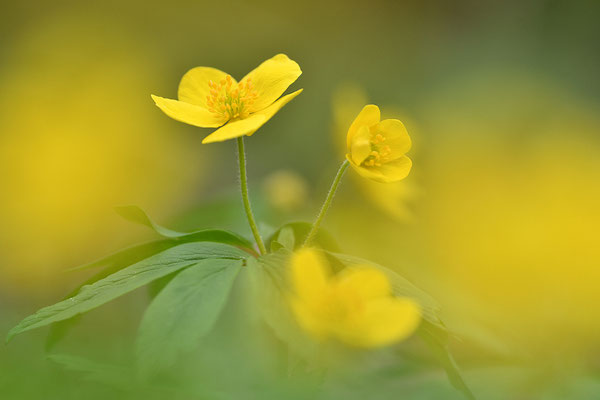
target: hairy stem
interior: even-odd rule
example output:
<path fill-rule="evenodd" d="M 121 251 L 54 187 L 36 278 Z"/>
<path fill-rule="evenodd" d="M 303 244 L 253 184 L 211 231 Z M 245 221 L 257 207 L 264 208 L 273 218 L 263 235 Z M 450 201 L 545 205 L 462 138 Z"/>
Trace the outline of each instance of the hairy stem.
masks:
<path fill-rule="evenodd" d="M 240 176 L 241 193 L 244 207 L 251 230 L 260 252 L 260 254 L 266 254 L 266 249 L 264 243 L 259 233 L 252 211 L 248 193 L 246 165 L 244 142 L 243 136 L 238 138 L 237 137 L 238 151 L 238 157 Z"/>
<path fill-rule="evenodd" d="M 345 160 L 341 165 L 337 173 L 331 186 L 325 201 L 304 243 L 304 246 L 309 246 L 316 235 L 321 224 L 332 202 L 334 196 L 337 190 L 339 184 L 345 172 L 349 165 L 349 161 Z"/>

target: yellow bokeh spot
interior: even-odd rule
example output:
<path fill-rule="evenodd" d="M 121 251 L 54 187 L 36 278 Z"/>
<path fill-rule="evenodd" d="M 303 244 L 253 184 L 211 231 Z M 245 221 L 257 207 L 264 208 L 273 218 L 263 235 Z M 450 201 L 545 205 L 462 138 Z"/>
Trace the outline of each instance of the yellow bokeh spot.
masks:
<path fill-rule="evenodd" d="M 4 128 L 0 140 L 0 170 L 3 188 L 0 203 L 0 217 L 7 228 L 0 232 L 3 248 L 0 269 L 0 290 L 17 289 L 21 292 L 44 295 L 44 291 L 57 290 L 50 283 L 65 282 L 69 277 L 59 271 L 83 263 L 131 242 L 139 231 L 122 223 L 112 210 L 115 205 L 138 204 L 160 215 L 174 199 L 186 198 L 191 189 L 199 186 L 205 170 L 197 164 L 207 159 L 198 155 L 200 141 L 181 135 L 176 138 L 145 96 L 148 83 L 159 79 L 144 53 L 126 39 L 129 35 L 114 26 L 109 30 L 100 22 L 86 20 L 85 25 L 75 16 L 61 16 L 36 25 L 23 36 L 15 40 L 0 75 L 0 119 Z"/>
<path fill-rule="evenodd" d="M 307 203 L 309 192 L 308 184 L 306 180 L 296 172 L 289 170 L 279 170 L 272 173 L 266 177 L 263 185 L 263 189 L 266 196 L 267 201 L 276 209 L 283 212 L 293 212 L 303 207 Z"/>

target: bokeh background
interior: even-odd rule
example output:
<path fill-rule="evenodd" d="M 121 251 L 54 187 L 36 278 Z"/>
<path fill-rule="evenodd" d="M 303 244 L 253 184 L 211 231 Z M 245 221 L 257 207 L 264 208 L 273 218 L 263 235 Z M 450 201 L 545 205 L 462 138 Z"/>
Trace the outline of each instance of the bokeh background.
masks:
<path fill-rule="evenodd" d="M 269 57 L 283 51 L 300 64 L 304 73 L 294 86 L 306 90 L 247 142 L 251 194 L 264 232 L 286 221 L 313 219 L 342 158 L 345 129 L 366 101 L 381 105 L 385 116 L 403 119 L 413 139 L 413 172 L 405 181 L 390 186 L 364 182 L 350 170 L 325 224 L 344 250 L 392 267 L 435 296 L 441 305 L 448 327 L 454 332 L 453 349 L 469 383 L 482 399 L 600 398 L 600 202 L 600 3 L 591 0 L 459 1 L 179 1 L 3 1 L 0 16 L 0 331 L 2 335 L 24 316 L 59 299 L 86 275 L 64 271 L 127 245 L 152 238 L 151 234 L 118 218 L 112 206 L 136 203 L 165 225 L 184 230 L 205 227 L 234 228 L 248 235 L 236 185 L 235 142 L 200 145 L 208 131 L 171 121 L 152 104 L 150 93 L 174 98 L 180 77 L 190 68 L 201 65 L 218 67 L 238 78 Z M 0 348 L 0 388 L 7 399 L 72 398 L 83 392 L 118 398 L 101 386 L 84 384 L 43 357 L 43 332 L 34 332 Z M 107 354 L 107 348 L 89 346 L 89 341 L 104 341 L 117 356 L 128 347 L 147 299 L 140 292 L 97 312 L 73 343 L 89 353 Z M 441 371 L 404 392 L 407 398 L 454 398 Z"/>

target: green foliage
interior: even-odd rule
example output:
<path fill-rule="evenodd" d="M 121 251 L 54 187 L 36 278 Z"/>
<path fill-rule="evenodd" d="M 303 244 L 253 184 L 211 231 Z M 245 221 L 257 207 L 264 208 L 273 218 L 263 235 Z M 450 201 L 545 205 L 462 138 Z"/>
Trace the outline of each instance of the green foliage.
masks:
<path fill-rule="evenodd" d="M 433 354 L 444 369 L 452 386 L 464 394 L 467 399 L 474 400 L 475 397 L 466 383 L 448 346 L 448 331 L 441 325 L 441 321 L 437 324 L 433 324 L 427 320 L 422 322 L 421 326 L 419 327 L 418 334 L 427 345 Z"/>
<path fill-rule="evenodd" d="M 140 208 L 136 206 L 123 206 L 114 208 L 118 214 L 128 221 L 146 226 L 165 238 L 178 239 L 186 241 L 210 241 L 230 244 L 252 249 L 252 244 L 246 239 L 235 233 L 218 229 L 206 229 L 188 233 L 180 232 L 169 229 L 157 224 Z"/>
<path fill-rule="evenodd" d="M 185 233 L 174 231 L 156 224 L 143 210 L 136 206 L 115 207 L 117 213 L 129 221 L 149 227 L 165 238 L 132 246 L 87 264 L 70 269 L 72 271 L 104 267 L 101 271 L 95 274 L 65 296 L 64 300 L 75 296 L 82 287 L 92 284 L 111 275 L 124 268 L 173 247 L 183 243 L 209 241 L 228 244 L 252 251 L 252 244 L 246 239 L 241 236 L 229 231 L 216 229 L 199 230 L 191 233 Z M 78 317 L 52 324 L 46 343 L 46 349 L 51 350 L 68 332 L 77 322 Z M 167 276 L 150 283 L 151 294 L 153 298 L 166 284 L 171 277 Z"/>
<path fill-rule="evenodd" d="M 302 222 L 292 222 L 284 225 L 272 234 L 267 241 L 267 245 L 273 251 L 285 246 L 280 241 L 282 236 L 282 231 L 286 231 L 283 233 L 286 243 L 293 243 L 293 248 L 285 247 L 289 249 L 296 249 L 302 246 L 306 238 L 312 227 L 312 223 Z M 333 237 L 326 230 L 320 229 L 317 233 L 312 243 L 326 250 L 335 251 L 340 251 L 339 245 Z M 290 229 L 293 234 L 293 241 L 291 240 Z M 272 242 L 278 242 L 274 246 Z"/>
<path fill-rule="evenodd" d="M 273 331 L 278 338 L 289 346 L 290 350 L 298 356 L 308 360 L 314 360 L 317 356 L 317 348 L 314 341 L 306 335 L 298 325 L 288 306 L 287 296 L 290 292 L 288 286 L 288 281 L 286 273 L 287 261 L 292 252 L 283 248 L 276 252 L 265 255 L 257 259 L 248 259 L 248 266 L 252 283 L 257 302 L 257 306 L 265 322 Z"/>
<path fill-rule="evenodd" d="M 283 248 L 291 251 L 294 250 L 295 244 L 295 236 L 292 227 L 288 226 L 284 226 L 276 232 L 278 232 L 276 237 L 274 236 L 270 243 L 271 252 L 274 252 L 278 250 Z"/>
<path fill-rule="evenodd" d="M 131 206 L 117 208 L 118 213 L 128 220 L 149 227 L 164 238 L 131 247 L 76 269 L 103 268 L 68 295 L 63 301 L 40 310 L 22 321 L 8 333 L 7 341 L 19 333 L 52 324 L 46 347 L 50 350 L 65 334 L 80 315 L 145 285 L 152 289 L 152 300 L 142 319 L 135 345 L 137 373 L 126 372 L 119 367 L 92 362 L 83 358 L 52 354 L 51 359 L 69 369 L 84 373 L 87 379 L 102 382 L 108 385 L 126 387 L 128 381 L 143 378 L 152 386 L 148 379 L 174 366 L 180 355 L 193 351 L 213 328 L 229 297 L 238 273 L 246 264 L 253 291 L 253 300 L 263 321 L 288 349 L 287 362 L 288 374 L 294 374 L 302 368 L 310 370 L 316 367 L 316 380 L 322 379 L 324 371 L 318 365 L 323 349 L 299 327 L 288 305 L 289 293 L 287 271 L 288 260 L 293 251 L 301 247 L 312 225 L 300 222 L 286 224 L 274 232 L 267 241 L 271 253 L 258 257 L 249 241 L 232 232 L 212 229 L 185 233 L 174 231 L 156 224 L 139 208 Z M 389 278 L 395 295 L 409 297 L 421 304 L 423 318 L 418 333 L 444 368 L 452 385 L 470 399 L 474 399 L 448 349 L 448 332 L 439 317 L 439 308 L 435 300 L 394 271 L 363 259 L 340 253 L 336 242 L 328 233 L 321 230 L 317 234 L 313 243 L 324 249 L 334 268 L 338 270 L 366 264 L 383 271 Z"/>
<path fill-rule="evenodd" d="M 119 388 L 124 388 L 128 386 L 134 378 L 131 373 L 130 369 L 124 366 L 119 366 L 95 362 L 86 358 L 64 354 L 50 354 L 47 358 L 69 370 L 84 374 L 84 378 L 87 380 L 98 382 Z"/>
<path fill-rule="evenodd" d="M 113 273 L 121 268 L 142 260 L 167 249 L 183 242 L 169 239 L 162 239 L 131 246 L 88 263 L 70 269 L 67 271 L 75 271 L 91 269 L 101 267 L 105 267 L 107 271 L 112 271 L 107 274 Z"/>
<path fill-rule="evenodd" d="M 148 377 L 160 370 L 174 364 L 178 355 L 194 349 L 202 337 L 208 333 L 216 321 L 226 301 L 235 279 L 242 266 L 242 260 L 226 259 L 208 259 L 199 262 L 176 275 L 156 297 L 146 311 L 140 326 L 136 347 L 139 370 L 144 377 Z"/>
<path fill-rule="evenodd" d="M 90 285 L 82 287 L 76 295 L 51 306 L 43 308 L 34 314 L 26 318 L 10 331 L 7 336 L 7 342 L 17 334 L 63 320 L 88 311 L 129 292 L 176 271 L 192 266 L 205 259 L 220 259 L 241 260 L 247 257 L 247 253 L 229 245 L 207 242 L 199 242 L 197 243 L 185 243 L 153 256 L 121 270 Z"/>

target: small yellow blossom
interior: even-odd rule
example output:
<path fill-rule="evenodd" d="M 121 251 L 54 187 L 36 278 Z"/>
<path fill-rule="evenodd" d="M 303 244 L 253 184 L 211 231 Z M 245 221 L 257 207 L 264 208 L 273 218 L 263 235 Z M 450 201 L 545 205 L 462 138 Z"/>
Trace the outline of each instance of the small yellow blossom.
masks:
<path fill-rule="evenodd" d="M 352 123 L 347 134 L 347 152 L 346 157 L 354 169 L 362 176 L 380 182 L 394 182 L 404 179 L 410 171 L 413 162 L 405 154 L 411 148 L 411 140 L 402 122 L 395 119 L 387 119 L 380 122 L 380 109 L 375 105 L 366 105 Z"/>
<path fill-rule="evenodd" d="M 316 250 L 304 249 L 294 253 L 291 262 L 291 278 L 294 294 L 291 299 L 292 308 L 300 326 L 319 340 L 334 338 L 348 345 L 365 348 L 382 347 L 407 338 L 416 330 L 420 320 L 420 308 L 414 301 L 408 298 L 393 297 L 390 284 L 386 275 L 378 269 L 367 266 L 358 266 L 347 268 L 333 276 L 325 259 Z"/>
<path fill-rule="evenodd" d="M 285 91 L 302 73 L 298 64 L 283 54 L 278 54 L 260 65 L 244 77 L 239 83 L 229 75 L 217 69 L 208 67 L 196 67 L 186 73 L 179 84 L 178 100 L 168 99 L 151 95 L 157 106 L 168 116 L 181 122 L 200 127 L 211 128 L 221 127 L 204 139 L 203 143 L 218 142 L 246 135 L 250 136 L 255 132 L 285 105 L 300 93 L 301 89 L 280 98 Z"/>
<path fill-rule="evenodd" d="M 383 183 L 364 178 L 356 173 L 351 176 L 363 195 L 381 210 L 397 220 L 403 222 L 413 221 L 413 214 L 411 204 L 419 195 L 420 189 L 413 179 L 407 179 L 392 183 Z M 342 156 L 346 154 L 346 143 L 348 127 L 364 105 L 368 103 L 368 97 L 363 88 L 353 83 L 345 83 L 336 89 L 332 98 L 333 120 L 334 124 L 332 131 L 336 144 L 336 148 L 340 151 Z M 405 111 L 394 105 L 388 105 L 381 108 L 381 115 L 403 115 Z M 414 128 L 411 128 L 411 135 L 414 135 Z M 407 124 L 407 126 L 414 126 L 414 124 Z"/>

